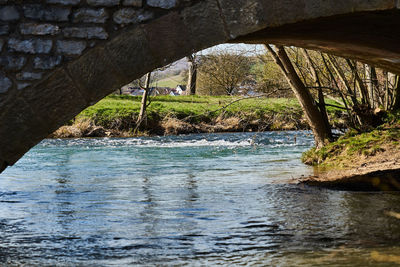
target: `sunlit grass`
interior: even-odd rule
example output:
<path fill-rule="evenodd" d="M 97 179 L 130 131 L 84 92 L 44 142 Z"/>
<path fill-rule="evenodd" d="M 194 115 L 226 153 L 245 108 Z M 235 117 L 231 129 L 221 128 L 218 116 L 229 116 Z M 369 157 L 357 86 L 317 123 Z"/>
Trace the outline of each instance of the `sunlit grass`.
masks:
<path fill-rule="evenodd" d="M 250 113 L 257 117 L 267 112 L 286 113 L 302 113 L 301 108 L 295 99 L 259 98 L 252 98 L 239 101 L 229 106 L 225 109 L 217 110 L 240 98 L 238 97 L 220 96 L 216 97 L 201 96 L 159 96 L 151 98 L 151 104 L 148 109 L 149 116 L 157 114 L 160 118 L 172 114 L 181 119 L 188 116 L 197 116 L 216 117 L 223 112 L 228 115 L 243 113 Z M 107 120 L 114 118 L 122 118 L 135 116 L 140 110 L 140 105 L 141 97 L 112 95 L 104 99 L 83 111 L 78 117 L 95 118 L 100 121 Z"/>

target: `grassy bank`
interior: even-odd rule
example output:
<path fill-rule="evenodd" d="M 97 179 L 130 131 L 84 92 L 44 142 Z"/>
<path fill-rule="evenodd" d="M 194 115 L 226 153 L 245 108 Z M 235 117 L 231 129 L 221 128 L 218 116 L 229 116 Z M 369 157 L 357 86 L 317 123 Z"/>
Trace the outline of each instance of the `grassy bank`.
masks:
<path fill-rule="evenodd" d="M 292 130 L 307 129 L 308 127 L 303 115 L 301 108 L 295 99 L 273 98 L 252 98 L 241 100 L 237 97 L 220 96 L 216 97 L 204 96 L 161 96 L 153 97 L 147 111 L 147 119 L 139 133 L 134 131 L 139 110 L 141 97 L 112 95 L 83 111 L 69 124 L 56 131 L 53 137 L 109 136 L 132 136 L 136 134 L 142 134 L 155 135 L 206 132 L 260 131 L 273 130 Z M 333 109 L 329 109 L 330 116 L 340 123 L 340 111 Z"/>
<path fill-rule="evenodd" d="M 351 132 L 343 136 L 336 141 L 319 150 L 313 149 L 303 154 L 303 162 L 317 166 L 313 176 L 303 178 L 298 181 L 307 185 L 313 185 L 342 190 L 383 191 L 396 191 L 400 190 L 400 124 L 396 119 L 382 125 L 370 132 L 359 134 Z"/>
<path fill-rule="evenodd" d="M 312 149 L 304 153 L 302 159 L 304 163 L 317 166 L 328 169 L 335 168 L 345 169 L 357 167 L 361 167 L 372 160 L 377 161 L 381 156 L 383 161 L 393 158 L 397 153 L 400 147 L 400 122 L 397 114 L 390 114 L 386 116 L 384 124 L 369 132 L 358 134 L 354 131 L 350 131 L 336 141 L 318 150 Z"/>

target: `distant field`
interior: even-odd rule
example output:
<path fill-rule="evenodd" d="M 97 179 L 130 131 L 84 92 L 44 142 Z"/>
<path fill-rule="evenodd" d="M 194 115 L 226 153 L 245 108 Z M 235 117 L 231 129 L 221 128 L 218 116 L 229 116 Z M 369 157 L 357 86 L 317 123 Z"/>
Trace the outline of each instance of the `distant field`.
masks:
<path fill-rule="evenodd" d="M 184 77 L 180 75 L 175 75 L 177 76 L 173 76 L 163 79 L 157 81 L 152 83 L 151 86 L 164 87 L 176 88 L 178 84 L 179 85 L 185 84 L 185 82 L 183 82 Z"/>

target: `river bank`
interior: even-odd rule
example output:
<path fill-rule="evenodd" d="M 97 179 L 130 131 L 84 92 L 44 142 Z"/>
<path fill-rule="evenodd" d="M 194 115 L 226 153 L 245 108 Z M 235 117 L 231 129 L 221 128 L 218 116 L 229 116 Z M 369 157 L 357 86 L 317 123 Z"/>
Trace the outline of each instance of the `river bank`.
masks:
<path fill-rule="evenodd" d="M 389 191 L 396 191 L 400 190 L 400 124 L 394 121 L 390 121 L 379 127 L 375 130 L 367 133 L 357 134 L 350 132 L 340 138 L 336 141 L 319 150 L 312 149 L 304 153 L 302 159 L 304 163 L 315 166 L 315 175 L 308 177 L 302 178 L 298 181 L 303 184 L 323 186 L 329 188 L 350 190 Z"/>
<path fill-rule="evenodd" d="M 135 131 L 138 114 L 140 110 L 140 97 L 120 95 L 111 95 L 80 113 L 73 121 L 59 129 L 49 137 L 54 138 L 104 137 L 124 137 L 183 134 L 196 133 L 239 132 L 251 132 L 293 130 L 305 130 L 309 128 L 301 108 L 296 100 L 292 98 L 250 98 L 223 96 L 161 96 L 153 97 L 147 111 L 147 118 L 142 124 L 140 128 Z M 341 127 L 344 122 L 344 116 L 340 110 L 329 107 L 328 112 L 336 127 Z"/>

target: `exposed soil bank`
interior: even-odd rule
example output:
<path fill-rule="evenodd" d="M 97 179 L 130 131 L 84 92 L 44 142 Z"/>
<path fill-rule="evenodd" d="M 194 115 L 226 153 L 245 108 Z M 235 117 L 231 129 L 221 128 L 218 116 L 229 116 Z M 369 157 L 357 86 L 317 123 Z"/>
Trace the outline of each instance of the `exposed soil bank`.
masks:
<path fill-rule="evenodd" d="M 117 127 L 109 128 L 97 125 L 91 120 L 79 120 L 70 125 L 63 126 L 48 137 L 52 138 L 71 138 L 94 137 L 131 137 L 147 135 L 171 135 L 197 133 L 245 132 L 256 132 L 272 130 L 304 130 L 309 129 L 308 125 L 302 120 L 295 122 L 293 118 L 282 116 L 274 116 L 270 118 L 258 119 L 252 119 L 251 116 L 247 117 L 242 114 L 241 117 L 231 117 L 223 118 L 219 117 L 215 119 L 193 122 L 189 122 L 173 117 L 167 117 L 158 121 L 151 121 L 135 132 L 133 128 L 122 128 Z M 133 118 L 131 124 L 134 125 Z M 129 124 L 127 121 L 123 124 Z"/>
<path fill-rule="evenodd" d="M 320 186 L 334 189 L 362 191 L 400 191 L 400 129 L 393 127 L 391 128 L 384 128 L 360 135 L 345 136 L 320 151 L 312 150 L 303 154 L 303 162 L 315 164 L 315 175 L 299 179 L 299 183 L 307 185 Z"/>

